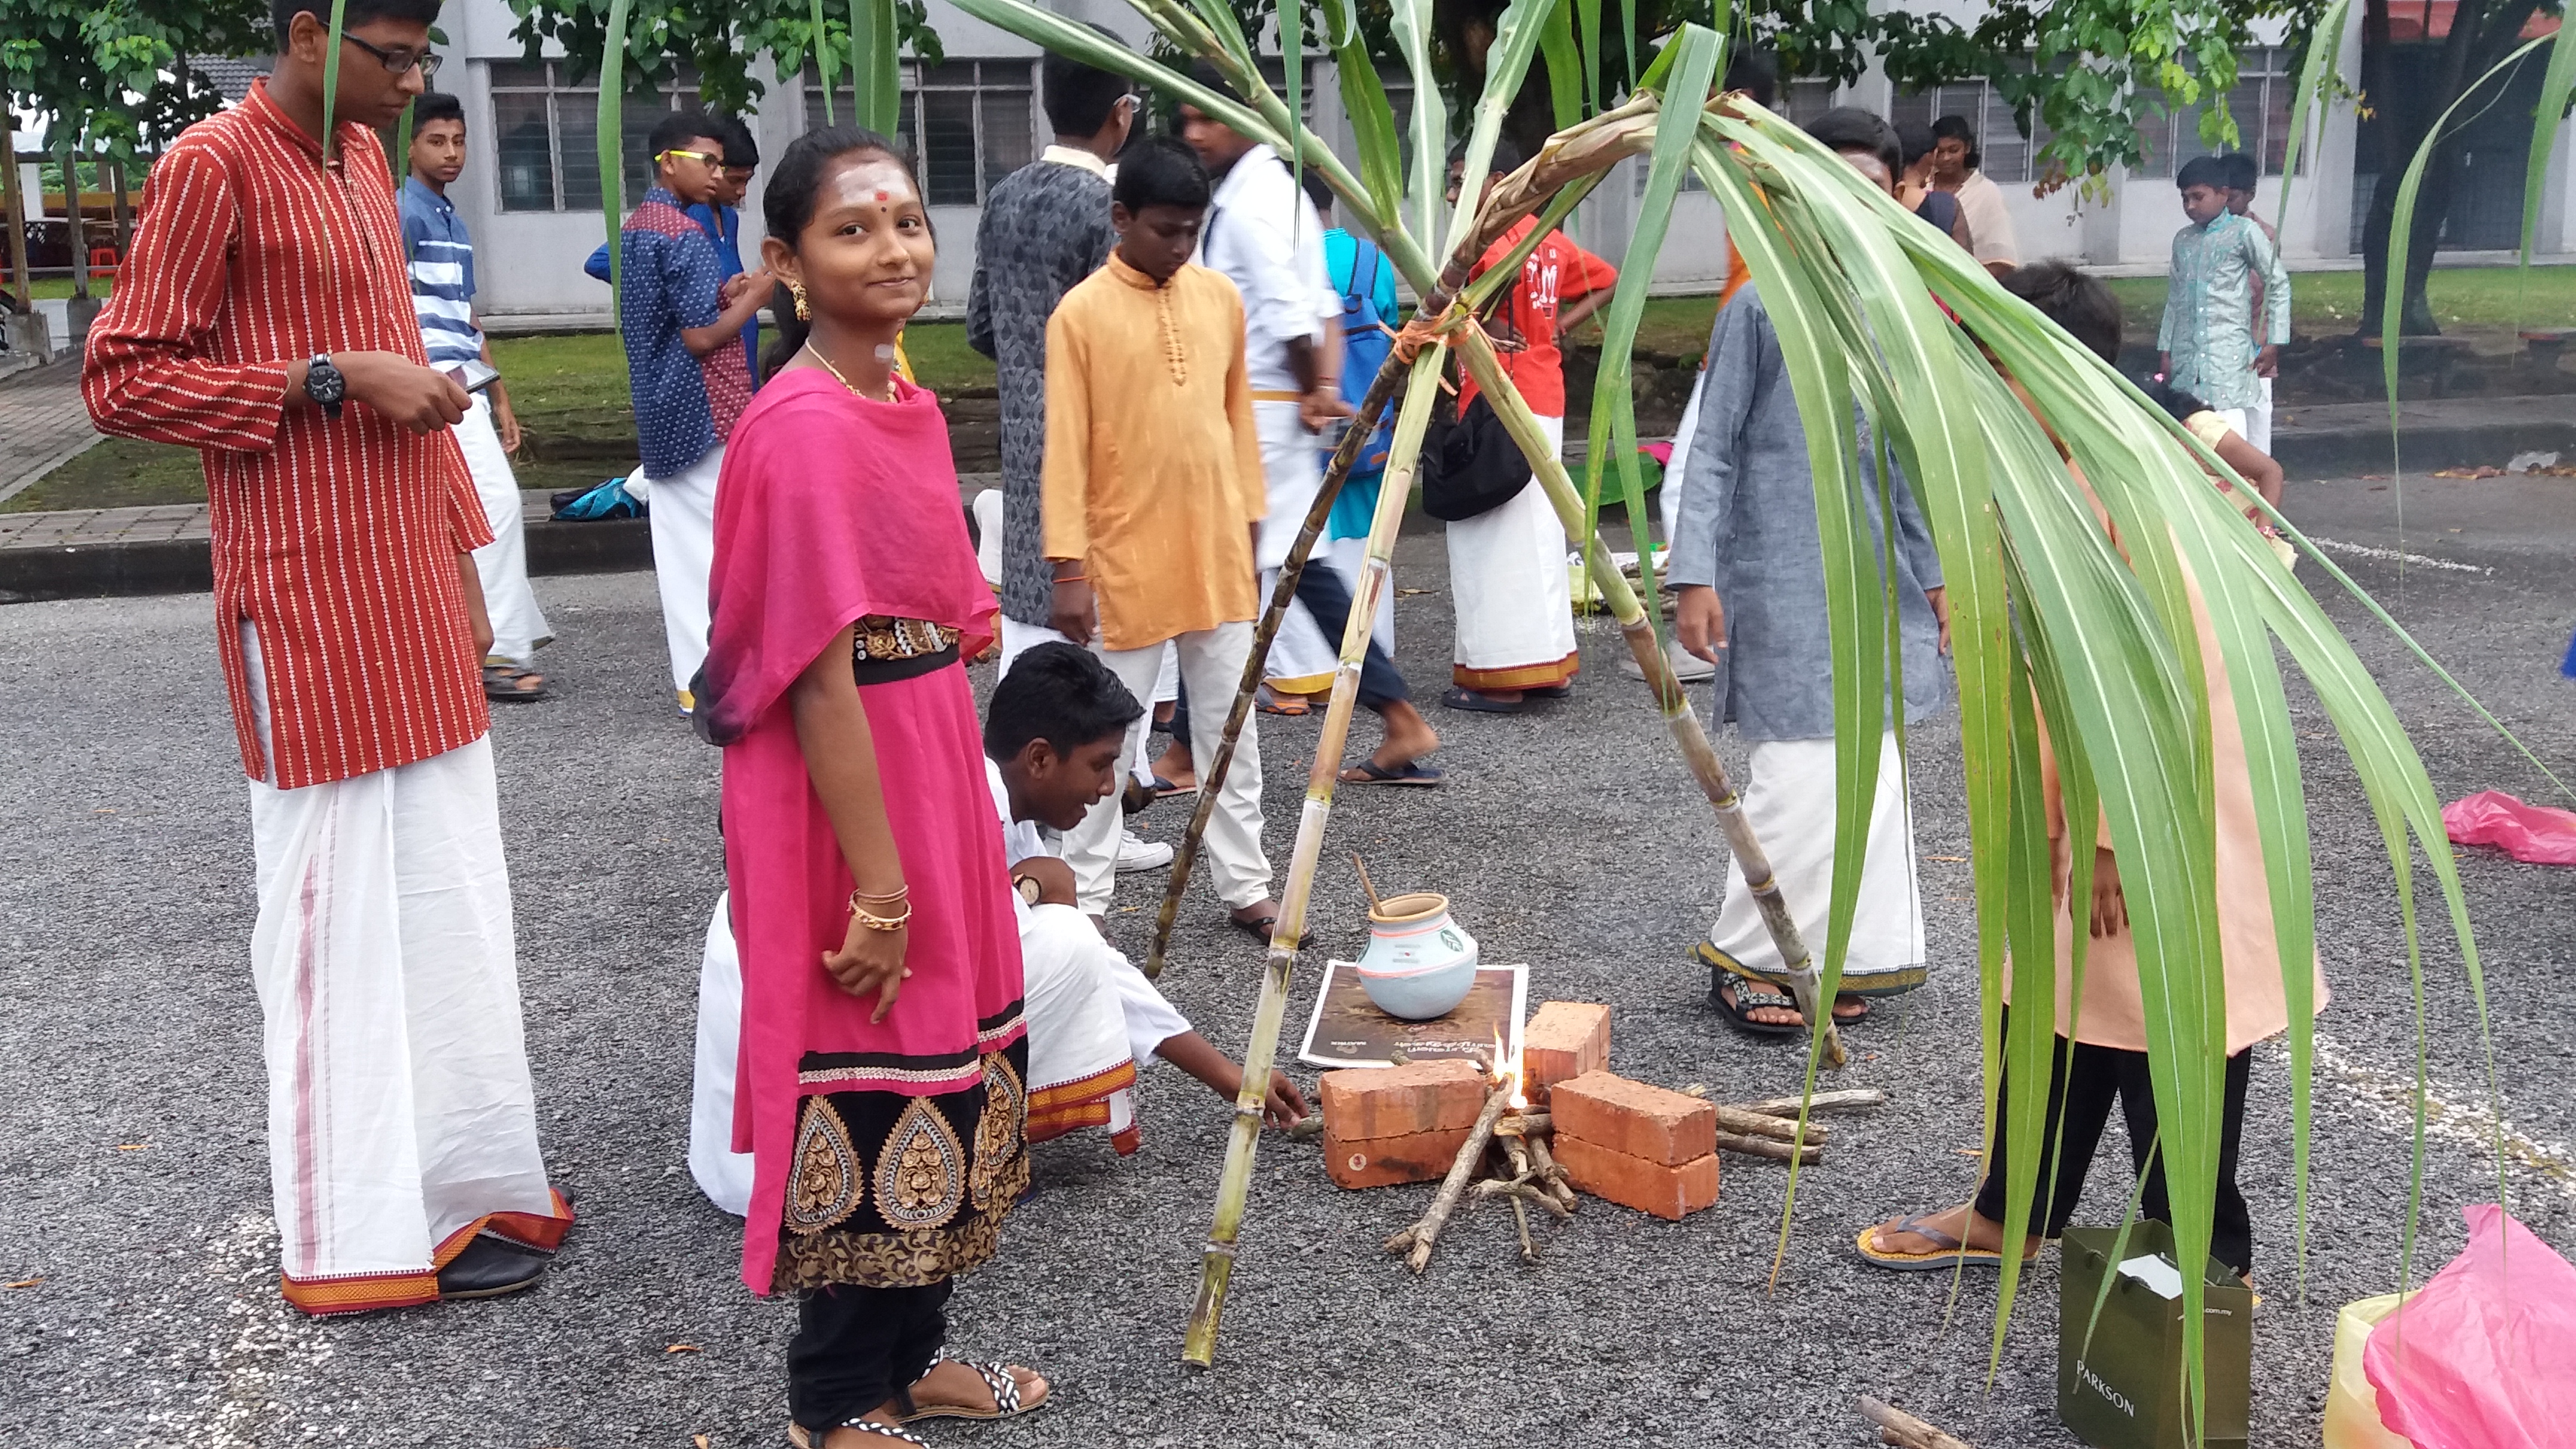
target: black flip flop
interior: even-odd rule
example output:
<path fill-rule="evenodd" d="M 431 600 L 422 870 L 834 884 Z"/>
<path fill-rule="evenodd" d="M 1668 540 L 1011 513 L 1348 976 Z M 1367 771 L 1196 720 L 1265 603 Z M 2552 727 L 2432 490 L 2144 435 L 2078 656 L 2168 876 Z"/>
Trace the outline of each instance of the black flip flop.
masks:
<path fill-rule="evenodd" d="M 1363 760 L 1357 765 L 1342 772 L 1339 778 L 1344 783 L 1417 787 L 1436 787 L 1442 783 L 1442 772 L 1417 760 L 1409 761 L 1393 769 L 1378 765 L 1372 760 Z"/>
<path fill-rule="evenodd" d="M 1523 692 L 1528 697 L 1556 700 L 1569 699 L 1574 691 L 1569 683 L 1544 687 L 1526 687 Z"/>
<path fill-rule="evenodd" d="M 1154 779 L 1152 787 L 1156 798 L 1167 798 L 1180 795 L 1197 794 L 1199 787 L 1195 782 L 1187 786 L 1176 784 L 1158 774 Z"/>
<path fill-rule="evenodd" d="M 1440 702 L 1444 707 L 1461 711 L 1500 714 L 1517 714 L 1525 712 L 1529 707 L 1526 698 L 1520 702 L 1507 703 L 1495 700 L 1483 694 L 1460 687 L 1453 687 L 1441 696 Z"/>
<path fill-rule="evenodd" d="M 1802 1021 L 1796 1024 L 1755 1021 L 1750 1014 L 1752 1010 L 1766 1008 L 1799 1010 L 1797 999 L 1763 982 L 1731 974 L 1712 986 L 1710 998 L 1712 1004 L 1737 1029 L 1750 1035 L 1774 1037 L 1791 1037 L 1807 1035 L 1809 1027 Z M 1732 1001 L 1723 988 L 1733 986 Z"/>
<path fill-rule="evenodd" d="M 547 682 L 544 676 L 536 671 L 505 664 L 487 663 L 482 666 L 482 684 L 487 700 L 499 702 L 531 702 L 544 699 L 547 695 Z M 534 688 L 521 687 L 529 681 L 534 681 Z"/>
<path fill-rule="evenodd" d="M 1226 918 L 1231 926 L 1268 944 L 1278 920 L 1276 913 L 1248 920 L 1235 916 L 1230 910 Z"/>

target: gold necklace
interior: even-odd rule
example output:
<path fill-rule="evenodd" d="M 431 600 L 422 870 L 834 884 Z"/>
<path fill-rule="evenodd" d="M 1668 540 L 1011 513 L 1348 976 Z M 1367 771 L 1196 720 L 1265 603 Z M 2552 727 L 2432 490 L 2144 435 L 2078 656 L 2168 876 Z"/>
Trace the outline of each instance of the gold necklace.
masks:
<path fill-rule="evenodd" d="M 803 350 L 809 354 L 852 394 L 868 400 L 890 403 L 895 402 L 895 390 L 891 373 L 884 395 L 880 397 L 865 392 L 855 386 L 829 359 L 808 341 Z"/>

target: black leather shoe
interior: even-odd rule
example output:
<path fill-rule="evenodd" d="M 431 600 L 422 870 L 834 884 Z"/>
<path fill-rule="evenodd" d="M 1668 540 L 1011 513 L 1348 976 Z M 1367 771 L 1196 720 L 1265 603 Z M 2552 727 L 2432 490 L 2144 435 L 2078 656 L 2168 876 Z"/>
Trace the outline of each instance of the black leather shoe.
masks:
<path fill-rule="evenodd" d="M 546 1256 L 487 1235 L 478 1235 L 462 1252 L 436 1275 L 441 1300 L 490 1298 L 532 1287 L 541 1280 L 550 1261 Z"/>

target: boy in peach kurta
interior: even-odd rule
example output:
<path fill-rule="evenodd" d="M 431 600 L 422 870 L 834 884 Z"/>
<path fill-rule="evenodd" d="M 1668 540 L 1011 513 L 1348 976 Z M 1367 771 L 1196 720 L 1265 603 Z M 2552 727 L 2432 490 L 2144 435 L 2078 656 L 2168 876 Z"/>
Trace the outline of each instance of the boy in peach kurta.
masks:
<path fill-rule="evenodd" d="M 1175 644 L 1184 690 L 1202 700 L 1231 699 L 1250 651 L 1256 607 L 1253 538 L 1268 508 L 1247 372 L 1244 310 L 1235 286 L 1217 272 L 1189 263 L 1208 201 L 1208 181 L 1196 158 L 1178 144 L 1155 139 L 1130 148 L 1113 189 L 1112 222 L 1121 240 L 1105 266 L 1067 292 L 1048 323 L 1043 481 L 1044 552 L 1055 570 L 1052 627 L 1094 650 L 1136 696 L 1150 697 L 1166 641 Z M 1264 933 L 1276 913 L 1268 898 L 1270 868 L 1261 848 L 1260 763 L 1256 734 L 1248 720 L 1225 779 L 1202 784 L 1221 793 L 1203 839 L 1219 892 L 1239 925 Z M 1113 890 L 1121 807 L 1114 796 L 1099 802 L 1063 843 L 1085 913 L 1105 913 Z M 1215 759 L 1223 714 L 1202 709 L 1191 718 L 1196 758 Z M 1128 740 L 1129 765 L 1141 765 L 1147 733 L 1141 718 Z"/>
<path fill-rule="evenodd" d="M 2147 1155 L 2158 1128 L 2149 1075 L 2141 977 L 2106 821 L 2098 817 L 2089 835 L 2096 854 L 2090 900 L 2068 900 L 2073 850 L 2083 845 L 2066 820 L 2055 759 L 2042 729 L 2042 769 L 2058 907 L 2055 916 L 2057 1049 L 2029 1230 L 2033 1239 L 2061 1237 L 2077 1206 L 2089 1166 L 2116 1100 L 2126 1118 L 2134 1167 L 2146 1177 L 2139 1215 L 2171 1221 L 2164 1173 Z M 2289 1025 L 2289 1011 L 2241 721 L 2202 591 L 2184 564 L 2186 593 L 2206 670 L 2212 741 L 2217 906 L 2228 1054 L 2211 1255 L 2241 1275 L 2251 1274 L 2252 1215 L 2235 1179 L 2253 1044 L 2280 1034 Z M 1864 1258 L 1883 1267 L 1922 1268 L 1997 1262 L 2005 1213 L 2003 1133 L 1999 1122 L 1979 1192 L 1968 1208 L 1904 1217 L 1861 1232 L 1857 1243 Z M 2003 283 L 2110 361 L 2118 351 L 2119 304 L 2099 282 L 2060 262 L 2017 268 Z M 2089 935 L 2081 1000 L 2072 989 L 2072 950 L 2077 929 Z M 2070 460 L 2068 466 L 2117 544 L 2108 513 Z M 2329 1001 L 2322 971 L 2312 965 L 2316 1010 Z"/>

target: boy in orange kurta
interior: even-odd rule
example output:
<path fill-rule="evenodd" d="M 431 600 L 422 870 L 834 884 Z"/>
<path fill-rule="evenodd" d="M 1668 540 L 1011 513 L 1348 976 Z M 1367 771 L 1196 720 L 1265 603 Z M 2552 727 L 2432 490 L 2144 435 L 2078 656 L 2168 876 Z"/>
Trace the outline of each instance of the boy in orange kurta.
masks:
<path fill-rule="evenodd" d="M 2036 1254 L 2039 1240 L 2061 1237 L 2076 1207 L 2115 1099 L 2127 1121 L 2134 1167 L 2146 1176 L 2140 1215 L 2171 1221 L 2164 1172 L 2147 1154 L 2158 1130 L 2149 1076 L 2141 982 L 2117 866 L 2104 824 L 2081 830 L 2065 819 L 2053 755 L 2043 734 L 2043 780 L 2059 906 L 2055 920 L 2057 1050 L 2026 1254 Z M 2235 1180 L 2253 1045 L 2288 1028 L 2288 1008 L 2242 726 L 2206 603 L 2185 564 L 2186 591 L 2206 668 L 2213 750 L 2216 886 L 2228 1054 L 2211 1255 L 2250 1281 L 2253 1239 L 2250 1210 Z M 1942 1213 L 1910 1215 L 1862 1231 L 1856 1241 L 1864 1258 L 1883 1267 L 1932 1269 L 1999 1262 L 2005 1202 L 2001 1128 L 1974 1202 Z M 2119 352 L 2120 312 L 2116 298 L 2097 280 L 2062 262 L 2018 267 L 2003 283 L 2109 361 Z M 2097 854 L 2090 900 L 2067 901 L 2072 852 L 2090 846 Z M 2071 972 L 2073 932 L 2089 933 L 2083 997 L 2073 999 Z M 2323 1010 L 2329 993 L 2320 969 L 2314 977 L 2314 1008 Z M 2107 510 L 2095 499 L 2096 513 L 2110 529 Z"/>
<path fill-rule="evenodd" d="M 1111 219 L 1120 239 L 1107 264 L 1064 295 L 1047 327 L 1045 456 L 1042 477 L 1044 552 L 1056 573 L 1050 625 L 1074 642 L 1089 645 L 1136 695 L 1149 698 L 1166 641 L 1175 644 L 1185 692 L 1206 701 L 1232 698 L 1250 650 L 1255 616 L 1254 535 L 1268 509 L 1247 369 L 1245 319 L 1239 293 L 1223 275 L 1190 262 L 1208 206 L 1209 184 L 1197 157 L 1177 142 L 1156 138 L 1129 148 L 1113 188 Z M 1270 869 L 1261 845 L 1260 761 L 1256 733 L 1248 720 L 1225 779 L 1201 784 L 1221 792 L 1203 842 L 1234 923 L 1265 937 L 1277 913 L 1268 893 Z M 1098 803 L 1064 843 L 1084 911 L 1098 917 L 1111 903 L 1121 806 L 1113 796 Z M 1201 761 L 1216 758 L 1222 713 L 1194 711 L 1192 748 Z M 1147 732 L 1141 719 L 1129 736 L 1128 765 L 1141 765 Z"/>

